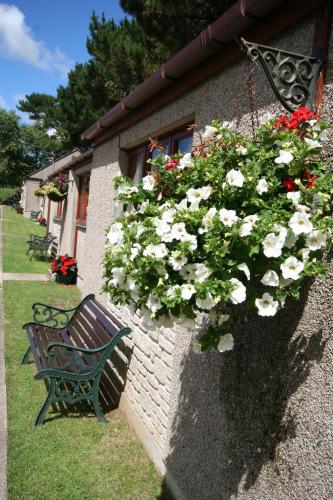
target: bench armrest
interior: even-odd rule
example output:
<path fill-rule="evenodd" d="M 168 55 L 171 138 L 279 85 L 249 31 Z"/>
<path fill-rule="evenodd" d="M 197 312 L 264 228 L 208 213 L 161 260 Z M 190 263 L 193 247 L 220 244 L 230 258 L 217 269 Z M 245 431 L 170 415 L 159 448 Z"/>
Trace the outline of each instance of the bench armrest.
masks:
<path fill-rule="evenodd" d="M 35 303 L 32 305 L 33 317 L 33 322 L 48 326 L 52 328 L 62 328 L 66 327 L 69 323 L 71 319 L 77 308 L 76 307 L 69 309 L 62 309 L 45 304 L 41 303 Z"/>
<path fill-rule="evenodd" d="M 33 322 L 53 328 L 63 328 L 67 326 L 71 320 L 77 310 L 89 299 L 95 296 L 91 294 L 85 297 L 81 302 L 81 303 L 74 307 L 69 309 L 63 309 L 52 306 L 47 304 L 41 303 L 35 303 L 32 305 L 33 315 Z"/>

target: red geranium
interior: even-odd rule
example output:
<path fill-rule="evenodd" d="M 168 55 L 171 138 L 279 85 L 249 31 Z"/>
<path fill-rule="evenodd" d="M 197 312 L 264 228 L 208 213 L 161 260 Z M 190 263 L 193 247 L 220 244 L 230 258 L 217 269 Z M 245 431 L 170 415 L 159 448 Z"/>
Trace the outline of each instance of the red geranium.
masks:
<path fill-rule="evenodd" d="M 315 182 L 317 178 L 317 176 L 312 174 L 307 170 L 304 170 L 302 173 L 304 179 L 305 179 L 308 181 L 306 185 L 306 188 L 314 188 L 315 186 Z"/>
<path fill-rule="evenodd" d="M 293 179 L 289 178 L 289 179 L 284 180 L 282 184 L 283 184 L 283 187 L 285 187 L 289 193 L 296 190 L 296 185 Z"/>
<path fill-rule="evenodd" d="M 289 130 L 305 128 L 303 126 L 307 126 L 307 122 L 312 119 L 317 119 L 318 115 L 316 114 L 307 107 L 301 107 L 292 113 L 291 119 L 288 119 L 286 115 L 284 115 L 275 122 L 274 125 L 275 128 L 289 129 Z"/>
<path fill-rule="evenodd" d="M 75 258 L 67 255 L 63 255 L 65 256 L 60 256 L 53 261 L 51 265 L 52 269 L 52 271 L 56 274 L 58 274 L 67 275 L 69 271 L 77 273 L 77 262 Z"/>
<path fill-rule="evenodd" d="M 172 170 L 177 167 L 178 163 L 178 161 L 174 159 L 170 159 L 165 166 L 165 169 L 168 170 Z"/>

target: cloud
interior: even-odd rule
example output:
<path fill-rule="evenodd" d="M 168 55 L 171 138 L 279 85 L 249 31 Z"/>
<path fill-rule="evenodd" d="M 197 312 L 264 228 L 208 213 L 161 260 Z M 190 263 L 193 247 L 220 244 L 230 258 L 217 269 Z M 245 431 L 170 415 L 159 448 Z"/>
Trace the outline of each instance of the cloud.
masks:
<path fill-rule="evenodd" d="M 7 105 L 5 100 L 0 94 L 0 109 L 7 109 Z"/>
<path fill-rule="evenodd" d="M 0 3 L 0 56 L 10 59 L 19 60 L 38 68 L 42 70 L 59 72 L 64 79 L 67 75 L 68 71 L 71 69 L 72 63 L 57 46 L 54 51 L 50 51 L 46 46 L 44 42 L 35 40 L 31 28 L 26 24 L 24 13 L 14 5 Z"/>

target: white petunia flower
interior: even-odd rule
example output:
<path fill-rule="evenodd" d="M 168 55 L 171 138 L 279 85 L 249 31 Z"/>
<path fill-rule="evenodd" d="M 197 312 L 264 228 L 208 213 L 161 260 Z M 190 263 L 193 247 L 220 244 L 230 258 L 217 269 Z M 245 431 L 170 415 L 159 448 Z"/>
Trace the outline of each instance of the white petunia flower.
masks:
<path fill-rule="evenodd" d="M 180 275 L 187 281 L 192 281 L 196 279 L 195 273 L 197 264 L 186 264 L 180 271 Z"/>
<path fill-rule="evenodd" d="M 230 282 L 233 286 L 231 290 L 230 291 L 230 299 L 233 304 L 238 304 L 244 302 L 246 299 L 246 288 L 241 281 L 240 281 L 236 278 L 232 278 L 231 277 Z"/>
<path fill-rule="evenodd" d="M 162 240 L 163 241 L 172 241 L 171 228 L 171 226 L 165 221 L 160 219 L 156 219 L 155 223 L 156 227 L 156 233 Z"/>
<path fill-rule="evenodd" d="M 202 234 L 208 231 L 210 225 L 212 224 L 214 216 L 216 215 L 217 211 L 218 210 L 214 207 L 211 207 L 203 217 L 202 220 L 202 227 L 198 229 L 199 234 Z"/>
<path fill-rule="evenodd" d="M 180 286 L 181 292 L 181 297 L 185 300 L 190 300 L 192 296 L 196 291 L 194 286 L 190 284 L 184 284 Z"/>
<path fill-rule="evenodd" d="M 246 263 L 242 263 L 238 265 L 237 268 L 238 269 L 244 272 L 245 276 L 246 276 L 247 280 L 250 280 L 250 271 Z"/>
<path fill-rule="evenodd" d="M 278 301 L 274 301 L 274 299 L 268 292 L 264 293 L 261 299 L 257 299 L 255 300 L 255 304 L 258 309 L 258 315 L 263 316 L 274 316 L 276 313 L 279 305 Z"/>
<path fill-rule="evenodd" d="M 189 168 L 187 167 L 192 167 L 193 165 L 191 154 L 192 153 L 187 153 L 179 160 L 179 164 L 178 168 L 180 169 Z"/>
<path fill-rule="evenodd" d="M 243 175 L 240 170 L 233 169 L 229 171 L 226 176 L 226 182 L 231 186 L 242 187 L 245 179 Z"/>
<path fill-rule="evenodd" d="M 297 236 L 291 231 L 289 231 L 286 238 L 285 237 L 284 246 L 287 247 L 289 249 L 291 249 L 295 244 L 297 240 Z"/>
<path fill-rule="evenodd" d="M 244 237 L 248 236 L 252 232 L 254 224 L 258 221 L 259 218 L 257 214 L 252 214 L 254 215 L 246 216 L 243 220 L 243 222 L 240 228 L 240 229 L 239 233 L 240 237 Z"/>
<path fill-rule="evenodd" d="M 187 235 L 186 226 L 185 228 L 185 223 L 181 222 L 180 223 L 176 223 L 172 225 L 171 229 L 171 233 L 172 239 L 181 240 Z"/>
<path fill-rule="evenodd" d="M 143 176 L 142 181 L 143 189 L 147 191 L 153 191 L 155 184 L 155 180 L 153 176 L 152 175 L 148 175 L 144 177 Z"/>
<path fill-rule="evenodd" d="M 289 151 L 281 150 L 279 151 L 279 155 L 276 159 L 275 157 L 275 163 L 280 164 L 289 164 L 293 159 L 293 155 Z"/>
<path fill-rule="evenodd" d="M 124 284 L 125 276 L 125 269 L 122 267 L 115 267 L 111 269 L 111 272 L 113 276 L 113 279 L 110 280 L 113 285 L 118 285 L 122 286 Z"/>
<path fill-rule="evenodd" d="M 169 262 L 173 270 L 178 271 L 187 263 L 187 257 L 182 254 L 181 252 L 176 250 L 176 251 L 171 252 L 171 254 L 169 258 Z"/>
<path fill-rule="evenodd" d="M 209 291 L 204 299 L 202 299 L 197 297 L 196 300 L 196 304 L 200 309 L 209 310 L 215 307 L 215 302 L 210 292 Z"/>
<path fill-rule="evenodd" d="M 304 138 L 304 142 L 308 145 L 308 150 L 316 149 L 321 148 L 322 148 L 322 144 L 318 141 L 313 140 L 309 138 Z"/>
<path fill-rule="evenodd" d="M 306 234 L 311 233 L 312 229 L 313 231 L 313 226 L 310 220 L 310 216 L 304 212 L 295 212 L 291 218 L 288 224 L 290 228 L 291 228 L 295 235 L 298 235 L 303 233 Z"/>
<path fill-rule="evenodd" d="M 212 137 L 217 134 L 218 129 L 215 127 L 208 125 L 207 126 L 206 124 L 205 129 L 202 135 L 202 136 L 204 139 L 208 139 Z"/>
<path fill-rule="evenodd" d="M 117 189 L 117 194 L 120 195 L 126 195 L 139 192 L 138 191 L 138 187 L 134 186 L 123 184 L 124 185 L 120 185 Z"/>
<path fill-rule="evenodd" d="M 197 263 L 199 264 L 195 264 L 195 269 L 194 274 L 196 279 L 201 283 L 205 281 L 211 274 L 212 272 L 212 270 L 208 268 L 205 264 L 201 263 Z"/>
<path fill-rule="evenodd" d="M 166 291 L 166 293 L 167 297 L 172 298 L 174 298 L 177 294 L 178 291 L 180 291 L 180 286 L 178 285 L 173 285 L 175 286 L 170 286 Z"/>
<path fill-rule="evenodd" d="M 147 302 L 147 307 L 154 313 L 158 312 L 157 311 L 163 307 L 158 297 L 152 294 L 151 293 L 148 297 Z"/>
<path fill-rule="evenodd" d="M 219 216 L 221 221 L 225 226 L 230 227 L 238 220 L 238 218 L 235 210 L 229 210 L 222 208 L 219 212 Z"/>
<path fill-rule="evenodd" d="M 176 210 L 178 211 L 183 210 L 187 210 L 188 206 L 188 202 L 187 198 L 185 198 L 179 202 L 176 206 Z"/>
<path fill-rule="evenodd" d="M 275 257 L 279 257 L 282 253 L 282 249 L 284 241 L 281 240 L 280 236 L 277 236 L 273 233 L 269 233 L 265 238 L 262 243 L 263 247 L 263 252 L 266 257 L 270 258 Z"/>
<path fill-rule="evenodd" d="M 138 243 L 134 243 L 131 249 L 130 260 L 133 261 L 138 254 L 141 248 L 141 245 Z"/>
<path fill-rule="evenodd" d="M 283 278 L 288 279 L 296 280 L 299 279 L 301 273 L 304 269 L 304 263 L 300 261 L 295 257 L 291 256 L 286 259 L 280 266 L 282 273 Z"/>
<path fill-rule="evenodd" d="M 222 353 L 223 352 L 233 350 L 234 346 L 234 339 L 232 335 L 233 334 L 225 334 L 220 337 L 219 342 L 217 347 L 218 351 Z"/>
<path fill-rule="evenodd" d="M 167 248 L 165 244 L 162 243 L 157 245 L 151 244 L 147 245 L 143 253 L 144 256 L 151 257 L 157 260 L 163 259 L 163 258 L 167 256 L 168 252 Z"/>
<path fill-rule="evenodd" d="M 241 145 L 240 145 L 236 147 L 236 153 L 240 155 L 244 156 L 246 155 L 248 151 L 247 148 Z"/>
<path fill-rule="evenodd" d="M 308 248 L 303 248 L 299 250 L 298 255 L 300 255 L 303 261 L 307 261 L 309 259 L 310 255 L 310 249 Z"/>
<path fill-rule="evenodd" d="M 174 218 L 174 216 L 176 212 L 176 210 L 172 208 L 170 208 L 163 211 L 162 216 L 161 218 L 163 222 L 168 223 L 172 223 Z"/>
<path fill-rule="evenodd" d="M 298 204 L 296 208 L 297 208 L 297 211 L 302 212 L 310 212 L 310 207 L 307 206 L 302 204 Z"/>
<path fill-rule="evenodd" d="M 290 285 L 293 281 L 292 279 L 286 279 L 282 276 L 280 276 L 279 282 L 279 286 L 280 288 L 284 288 Z"/>
<path fill-rule="evenodd" d="M 122 227 L 123 229 L 122 223 L 115 223 L 113 224 L 112 224 L 108 233 L 107 236 L 110 245 L 114 245 L 123 241 L 123 232 Z"/>
<path fill-rule="evenodd" d="M 256 188 L 256 190 L 259 195 L 263 194 L 263 193 L 268 191 L 268 184 L 265 178 L 260 178 L 258 182 Z"/>
<path fill-rule="evenodd" d="M 315 251 L 318 250 L 324 246 L 325 246 L 326 240 L 326 239 L 325 235 L 318 230 L 314 230 L 309 234 L 308 235 L 306 239 L 306 244 L 311 251 Z"/>
<path fill-rule="evenodd" d="M 264 275 L 262 279 L 261 278 L 261 283 L 262 283 L 267 286 L 275 287 L 279 286 L 279 279 L 278 275 L 275 271 L 271 270 L 268 270 Z"/>
<path fill-rule="evenodd" d="M 212 191 L 212 187 L 210 186 L 204 186 L 202 187 L 197 189 L 193 188 L 191 188 L 187 191 L 186 195 L 189 202 L 189 203 L 197 205 L 202 200 L 207 200 L 209 197 Z"/>
<path fill-rule="evenodd" d="M 188 248 L 190 252 L 194 252 L 192 251 L 196 250 L 198 244 L 197 243 L 197 239 L 195 235 L 192 235 L 188 233 L 187 233 L 182 237 L 181 241 L 189 243 L 189 244 Z"/>
<path fill-rule="evenodd" d="M 291 192 L 288 192 L 287 194 L 287 198 L 291 200 L 295 207 L 296 206 L 299 204 L 299 203 L 301 195 L 301 192 L 299 191 L 295 191 Z"/>

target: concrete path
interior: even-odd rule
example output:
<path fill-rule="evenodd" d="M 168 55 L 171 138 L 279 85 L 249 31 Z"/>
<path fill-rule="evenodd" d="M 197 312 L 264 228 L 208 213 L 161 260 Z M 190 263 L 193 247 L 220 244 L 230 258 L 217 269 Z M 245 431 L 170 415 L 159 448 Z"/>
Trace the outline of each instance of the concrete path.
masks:
<path fill-rule="evenodd" d="M 2 266 L 2 229 L 3 207 L 0 205 L 0 500 L 7 500 L 7 480 L 6 476 L 7 464 L 7 401 L 6 397 L 5 374 L 4 341 L 4 325 L 3 290 L 2 285 L 3 281 Z"/>
<path fill-rule="evenodd" d="M 22 273 L 4 273 L 2 274 L 3 278 L 3 281 L 13 280 L 14 281 L 48 281 L 50 276 L 46 274 L 42 274 Z"/>

